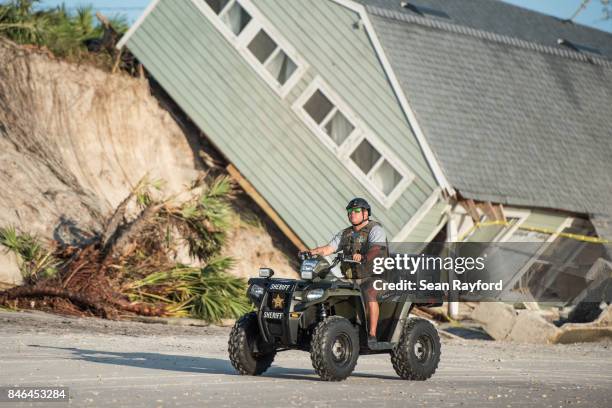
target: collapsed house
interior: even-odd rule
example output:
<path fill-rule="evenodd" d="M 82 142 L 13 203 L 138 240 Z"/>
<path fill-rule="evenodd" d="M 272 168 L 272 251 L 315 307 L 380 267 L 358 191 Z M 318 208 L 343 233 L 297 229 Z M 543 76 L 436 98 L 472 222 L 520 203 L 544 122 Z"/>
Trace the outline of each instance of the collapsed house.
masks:
<path fill-rule="evenodd" d="M 192 0 L 186 1 L 154 0 L 118 45 L 127 47 L 231 164 L 230 172 L 299 248 L 320 245 L 347 224 L 342 210 L 350 197 L 363 196 L 372 204 L 374 217 L 382 222 L 391 241 L 427 243 L 433 240 L 488 242 L 533 242 L 532 251 L 514 259 L 511 287 L 528 286 L 531 278 L 553 282 L 559 272 L 546 273 L 547 260 L 564 255 L 576 259 L 588 255 L 591 268 L 569 284 L 581 288 L 570 296 L 579 301 L 586 281 L 610 276 L 612 213 L 612 35 L 497 1 L 386 0 Z"/>

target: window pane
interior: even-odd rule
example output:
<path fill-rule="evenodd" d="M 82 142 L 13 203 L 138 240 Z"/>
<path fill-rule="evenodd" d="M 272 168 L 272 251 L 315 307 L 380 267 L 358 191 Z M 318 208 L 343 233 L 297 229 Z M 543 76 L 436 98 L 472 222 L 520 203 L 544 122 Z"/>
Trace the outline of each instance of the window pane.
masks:
<path fill-rule="evenodd" d="M 306 111 L 317 124 L 320 124 L 333 108 L 333 104 L 327 98 L 323 93 L 317 90 L 309 99 L 304 106 L 304 108 Z"/>
<path fill-rule="evenodd" d="M 372 180 L 377 187 L 386 195 L 389 195 L 393 190 L 400 182 L 402 177 L 390 163 L 385 159 L 382 164 L 377 168 L 372 177 Z"/>
<path fill-rule="evenodd" d="M 236 35 L 240 34 L 249 22 L 251 20 L 251 16 L 243 9 L 237 1 L 233 3 L 233 4 L 229 10 L 226 11 L 222 17 L 222 19 L 225 23 L 232 31 Z"/>
<path fill-rule="evenodd" d="M 258 60 L 263 64 L 276 48 L 277 45 L 268 35 L 264 30 L 260 30 L 248 46 L 248 48 Z"/>
<path fill-rule="evenodd" d="M 340 145 L 351 133 L 354 129 L 354 127 L 338 109 L 334 115 L 328 122 L 325 127 L 327 133 L 337 145 Z"/>
<path fill-rule="evenodd" d="M 284 51 L 280 50 L 274 57 L 271 61 L 269 61 L 266 68 L 278 81 L 282 85 L 286 82 L 296 69 L 297 67 L 293 61 L 286 55 Z"/>
<path fill-rule="evenodd" d="M 213 10 L 216 14 L 220 14 L 220 13 L 230 0 L 205 0 L 208 4 Z"/>
<path fill-rule="evenodd" d="M 364 139 L 351 155 L 351 158 L 363 172 L 367 174 L 378 160 L 381 156 L 379 152 L 365 139 Z"/>

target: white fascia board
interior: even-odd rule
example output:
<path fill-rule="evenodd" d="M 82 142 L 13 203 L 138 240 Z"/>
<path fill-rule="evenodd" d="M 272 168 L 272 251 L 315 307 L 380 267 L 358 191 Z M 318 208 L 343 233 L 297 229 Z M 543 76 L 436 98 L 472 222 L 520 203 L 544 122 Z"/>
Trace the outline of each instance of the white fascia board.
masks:
<path fill-rule="evenodd" d="M 442 212 L 444 214 L 441 220 L 438 224 L 432 231 L 430 235 L 426 238 L 424 242 L 429 243 L 434 239 L 446 224 L 447 224 L 450 217 L 449 215 L 449 211 L 451 207 L 450 205 L 447 205 Z"/>
<path fill-rule="evenodd" d="M 392 239 L 393 242 L 403 242 L 423 219 L 427 214 L 439 201 L 441 195 L 440 192 L 440 188 L 436 188 L 433 192 L 410 219 L 402 228 Z"/>
<path fill-rule="evenodd" d="M 331 0 L 357 13 L 361 15 L 365 10 L 364 6 L 352 0 Z"/>
<path fill-rule="evenodd" d="M 123 36 L 117 44 L 116 47 L 119 51 L 123 48 L 129 39 L 138 28 L 144 21 L 149 14 L 150 14 L 160 1 L 161 0 L 151 0 L 143 13 L 139 17 L 136 21 Z"/>
<path fill-rule="evenodd" d="M 417 121 L 416 116 L 406 98 L 399 82 L 388 60 L 367 13 L 364 6 L 352 0 L 330 0 L 357 13 L 358 13 L 363 23 L 367 33 L 386 74 L 394 92 L 413 130 L 418 142 L 439 186 L 450 196 L 455 196 L 455 191 L 446 177 L 441 167 L 424 135 L 422 130 Z"/>

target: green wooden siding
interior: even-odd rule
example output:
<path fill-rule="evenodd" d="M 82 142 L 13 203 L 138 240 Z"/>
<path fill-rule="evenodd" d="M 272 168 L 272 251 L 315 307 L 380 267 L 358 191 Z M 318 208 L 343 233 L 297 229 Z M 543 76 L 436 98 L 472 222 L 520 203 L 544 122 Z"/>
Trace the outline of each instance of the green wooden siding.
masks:
<path fill-rule="evenodd" d="M 463 241 L 470 242 L 490 242 L 503 230 L 508 228 L 500 225 L 485 225 L 487 226 L 482 226 L 478 228 Z"/>
<path fill-rule="evenodd" d="M 161 0 L 128 41 L 127 46 L 168 93 L 226 157 L 231 161 L 307 245 L 322 244 L 347 223 L 343 207 L 352 196 L 365 196 L 373 205 L 374 214 L 385 226 L 389 236 L 394 236 L 423 203 L 433 190 L 435 182 L 404 118 L 364 31 L 352 28 L 357 16 L 345 8 L 327 0 L 308 1 L 284 0 L 255 1 L 257 6 L 309 64 L 308 71 L 285 99 L 280 98 L 197 8 L 191 1 Z M 321 75 L 371 129 L 402 158 L 417 177 L 390 209 L 383 209 L 365 188 L 307 127 L 291 108 L 291 104 L 316 75 Z"/>
<path fill-rule="evenodd" d="M 408 242 L 418 242 L 425 243 L 426 241 L 443 220 L 444 216 L 444 212 L 447 206 L 447 202 L 444 200 L 440 200 L 433 206 L 403 241 Z"/>
<path fill-rule="evenodd" d="M 567 215 L 560 212 L 556 212 L 540 210 L 532 210 L 521 226 L 548 229 L 546 230 L 556 231 L 566 219 Z M 501 232 L 505 230 L 508 230 L 513 227 L 506 227 L 498 225 L 491 225 L 478 228 L 474 233 L 470 235 L 466 241 L 471 242 L 489 242 Z"/>
<path fill-rule="evenodd" d="M 417 174 L 423 182 L 424 194 L 429 195 L 431 187 L 435 187 L 435 181 L 401 108 L 364 28 L 356 28 L 360 16 L 330 0 L 310 0 L 306 8 L 304 0 L 265 0 L 256 2 L 257 6 L 299 52 L 351 107 L 379 138 L 396 150 L 396 154 L 410 165 L 411 170 Z M 299 95 L 295 93 L 290 96 L 295 98 Z"/>
<path fill-rule="evenodd" d="M 522 225 L 526 227 L 531 227 L 542 228 L 554 231 L 558 229 L 568 217 L 567 215 L 559 212 L 549 212 L 538 210 L 533 210 Z"/>

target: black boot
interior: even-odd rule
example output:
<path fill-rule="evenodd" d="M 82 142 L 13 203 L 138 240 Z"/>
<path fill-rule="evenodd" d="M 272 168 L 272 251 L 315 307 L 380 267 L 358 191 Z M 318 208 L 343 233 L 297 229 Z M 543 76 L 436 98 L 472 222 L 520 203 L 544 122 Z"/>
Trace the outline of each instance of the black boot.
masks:
<path fill-rule="evenodd" d="M 377 343 L 378 342 L 376 337 L 374 336 L 368 335 L 368 346 L 370 349 L 374 349 L 374 347 Z"/>

